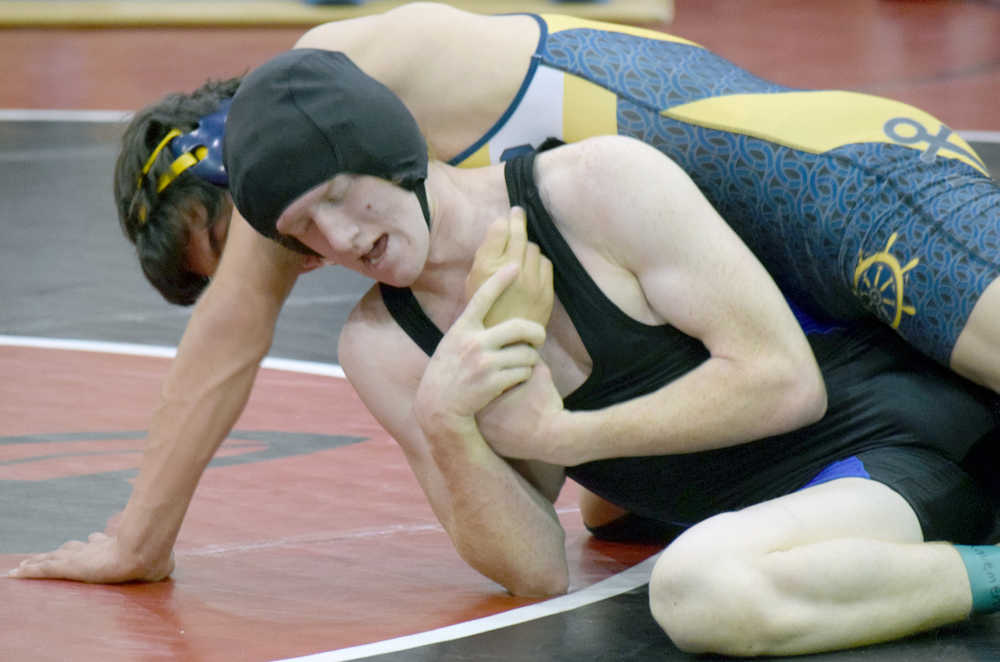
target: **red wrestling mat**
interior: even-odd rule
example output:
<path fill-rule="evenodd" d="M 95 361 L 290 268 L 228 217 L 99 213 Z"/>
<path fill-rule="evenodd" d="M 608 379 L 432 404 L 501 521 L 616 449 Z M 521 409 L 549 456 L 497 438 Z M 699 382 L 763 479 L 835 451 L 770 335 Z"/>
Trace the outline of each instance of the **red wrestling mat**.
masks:
<path fill-rule="evenodd" d="M 369 416 L 344 379 L 267 369 L 261 371 L 251 402 L 201 482 L 176 546 L 177 568 L 171 580 L 153 585 L 91 586 L 67 582 L 0 579 L 0 651 L 10 660 L 270 660 L 356 645 L 454 624 L 528 604 L 468 568 L 452 549 L 395 444 Z M 169 364 L 169 359 L 90 352 L 0 346 L 0 494 L 6 511 L 0 518 L 2 550 L 0 568 L 10 569 L 29 552 L 46 551 L 67 539 L 114 524 L 114 515 L 124 506 L 141 454 L 144 431 Z M 608 577 L 652 555 L 657 548 L 603 544 L 591 540 L 578 520 L 575 486 L 569 484 L 557 505 L 565 528 L 574 591 Z"/>

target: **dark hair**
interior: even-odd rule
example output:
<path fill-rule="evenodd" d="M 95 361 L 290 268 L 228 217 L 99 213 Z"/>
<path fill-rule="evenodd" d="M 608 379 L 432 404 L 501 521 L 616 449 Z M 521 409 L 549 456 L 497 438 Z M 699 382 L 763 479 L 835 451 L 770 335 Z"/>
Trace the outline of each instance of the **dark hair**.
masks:
<path fill-rule="evenodd" d="M 183 172 L 162 192 L 156 193 L 157 178 L 167 170 L 172 159 L 167 148 L 157 157 L 147 175 L 140 178 L 141 170 L 155 148 L 173 128 L 185 132 L 193 130 L 201 118 L 216 111 L 222 101 L 234 95 L 241 79 L 210 80 L 190 94 L 174 93 L 136 113 L 124 132 L 121 150 L 115 166 L 114 193 L 120 224 L 124 234 L 135 246 L 142 270 L 148 280 L 170 303 L 192 305 L 207 285 L 208 278 L 190 271 L 185 254 L 190 235 L 186 217 L 193 205 L 201 205 L 205 210 L 209 231 L 216 224 L 225 205 L 225 190 L 201 179 L 189 172 Z"/>

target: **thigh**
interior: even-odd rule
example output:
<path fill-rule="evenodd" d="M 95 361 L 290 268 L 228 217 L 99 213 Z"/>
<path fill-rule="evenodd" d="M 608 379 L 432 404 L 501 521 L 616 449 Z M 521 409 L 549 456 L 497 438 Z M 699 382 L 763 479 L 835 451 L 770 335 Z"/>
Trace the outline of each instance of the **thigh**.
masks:
<path fill-rule="evenodd" d="M 922 447 L 885 447 L 857 454 L 872 479 L 880 482 L 892 490 L 907 502 L 919 521 L 923 539 L 929 541 L 946 541 L 964 544 L 980 544 L 987 541 L 994 526 L 996 515 L 996 505 L 985 482 L 976 479 L 962 466 L 945 456 L 942 452 Z"/>
<path fill-rule="evenodd" d="M 883 483 L 865 478 L 848 477 L 834 480 L 816 485 L 733 512 L 712 517 L 690 528 L 671 545 L 673 554 L 689 552 L 694 556 L 702 556 L 714 549 L 727 555 L 734 553 L 762 554 L 842 538 L 863 538 L 893 542 L 919 542 L 923 540 L 919 519 L 908 501 L 897 492 Z"/>
<path fill-rule="evenodd" d="M 996 504 L 983 484 L 975 480 L 959 465 L 938 452 L 920 447 L 883 447 L 856 454 L 863 468 L 862 475 L 811 483 L 801 490 L 736 511 L 709 518 L 685 532 L 674 544 L 705 552 L 714 548 L 762 553 L 841 538 L 859 538 L 900 543 L 939 540 L 978 545 L 988 538 L 996 520 Z"/>

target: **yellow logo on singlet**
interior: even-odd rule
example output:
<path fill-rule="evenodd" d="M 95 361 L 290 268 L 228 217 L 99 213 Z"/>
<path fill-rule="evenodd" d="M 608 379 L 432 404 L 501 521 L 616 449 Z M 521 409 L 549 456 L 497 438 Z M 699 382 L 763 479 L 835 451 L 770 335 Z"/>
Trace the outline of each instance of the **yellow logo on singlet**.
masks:
<path fill-rule="evenodd" d="M 854 273 L 854 287 L 859 296 L 865 301 L 872 310 L 881 313 L 880 317 L 885 320 L 891 320 L 891 328 L 898 329 L 904 313 L 912 316 L 916 314 L 916 307 L 904 303 L 905 273 L 919 264 L 919 258 L 913 258 L 903 267 L 900 262 L 890 251 L 897 238 L 897 233 L 893 233 L 883 250 L 866 257 L 859 251 L 858 263 Z"/>
<path fill-rule="evenodd" d="M 963 139 L 926 112 L 893 100 L 847 91 L 787 91 L 789 92 L 731 94 L 705 98 L 660 111 L 662 116 L 699 126 L 750 136 L 809 153 L 820 154 L 848 144 L 869 143 L 889 143 L 903 146 L 920 152 L 922 161 L 933 161 L 936 157 L 961 160 L 983 173 L 989 174 L 983 162 Z"/>

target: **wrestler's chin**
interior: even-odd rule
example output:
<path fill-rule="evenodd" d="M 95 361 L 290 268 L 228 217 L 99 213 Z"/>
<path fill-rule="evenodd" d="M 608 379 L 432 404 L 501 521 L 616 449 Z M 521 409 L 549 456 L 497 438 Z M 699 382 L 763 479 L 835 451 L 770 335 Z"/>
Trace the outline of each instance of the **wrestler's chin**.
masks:
<path fill-rule="evenodd" d="M 393 249 L 393 243 L 390 238 L 383 253 L 376 259 L 366 263 L 366 275 L 382 283 L 395 287 L 408 287 L 414 284 L 423 270 L 424 265 L 417 260 L 411 259 L 405 259 L 406 255 L 401 255 Z"/>

